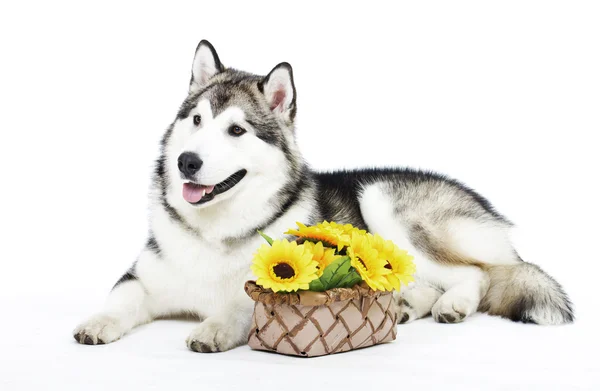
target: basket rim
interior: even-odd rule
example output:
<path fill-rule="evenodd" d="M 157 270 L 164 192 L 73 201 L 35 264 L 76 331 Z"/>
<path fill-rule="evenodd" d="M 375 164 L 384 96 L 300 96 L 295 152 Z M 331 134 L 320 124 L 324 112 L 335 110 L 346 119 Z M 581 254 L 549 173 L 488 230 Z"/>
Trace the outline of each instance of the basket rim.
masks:
<path fill-rule="evenodd" d="M 364 282 L 358 284 L 351 288 L 334 288 L 323 292 L 307 291 L 285 292 L 274 292 L 270 289 L 267 289 L 257 285 L 255 281 L 250 280 L 246 282 L 244 288 L 246 293 L 252 300 L 266 304 L 273 305 L 279 304 L 290 305 L 316 306 L 323 305 L 328 305 L 335 302 L 343 301 L 365 297 L 371 297 L 376 298 L 382 295 L 393 293 L 386 291 L 375 291 L 369 288 Z"/>

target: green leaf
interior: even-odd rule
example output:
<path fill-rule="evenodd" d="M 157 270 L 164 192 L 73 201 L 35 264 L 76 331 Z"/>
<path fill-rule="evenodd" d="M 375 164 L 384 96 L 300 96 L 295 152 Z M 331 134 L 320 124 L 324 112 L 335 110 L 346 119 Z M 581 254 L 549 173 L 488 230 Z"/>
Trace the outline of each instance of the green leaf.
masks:
<path fill-rule="evenodd" d="M 344 278 L 349 272 L 351 267 L 351 262 L 349 257 L 342 257 L 337 259 L 325 268 L 321 277 L 320 278 L 321 283 L 325 289 L 325 290 L 335 288 Z"/>
<path fill-rule="evenodd" d="M 309 283 L 309 290 L 311 291 L 322 292 L 326 290 L 322 283 L 320 279 L 315 279 Z"/>
<path fill-rule="evenodd" d="M 351 268 L 350 272 L 342 279 L 338 285 L 338 287 L 343 288 L 350 288 L 362 281 L 362 279 L 358 272 L 353 268 Z"/>
<path fill-rule="evenodd" d="M 362 279 L 354 267 L 351 266 L 351 262 L 349 257 L 346 256 L 338 258 L 325 268 L 321 277 L 309 283 L 309 290 L 320 292 L 330 289 L 337 288 L 350 288 L 362 281 Z"/>
<path fill-rule="evenodd" d="M 263 231 L 257 230 L 258 234 L 262 236 L 267 242 L 268 244 L 272 246 L 273 240 L 272 238 L 262 232 Z"/>

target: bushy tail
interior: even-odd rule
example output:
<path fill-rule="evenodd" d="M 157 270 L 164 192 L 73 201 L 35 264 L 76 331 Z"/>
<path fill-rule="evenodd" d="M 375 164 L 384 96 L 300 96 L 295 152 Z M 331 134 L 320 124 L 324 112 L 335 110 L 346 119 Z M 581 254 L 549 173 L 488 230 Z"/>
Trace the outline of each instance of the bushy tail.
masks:
<path fill-rule="evenodd" d="M 490 277 L 490 288 L 480 304 L 479 310 L 494 315 L 502 316 L 515 321 L 545 325 L 554 325 L 574 322 L 574 315 L 571 302 L 562 288 L 555 280 L 536 265 L 524 262 L 511 265 L 489 266 L 485 268 Z"/>

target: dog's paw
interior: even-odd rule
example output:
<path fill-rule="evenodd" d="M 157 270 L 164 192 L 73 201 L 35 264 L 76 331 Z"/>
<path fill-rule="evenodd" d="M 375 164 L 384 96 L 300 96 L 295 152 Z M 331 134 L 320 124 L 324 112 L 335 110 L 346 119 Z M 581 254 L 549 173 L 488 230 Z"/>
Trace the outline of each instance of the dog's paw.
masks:
<path fill-rule="evenodd" d="M 396 303 L 397 323 L 402 324 L 411 322 L 417 319 L 417 312 L 410 304 L 407 300 L 401 297 L 396 298 Z"/>
<path fill-rule="evenodd" d="M 187 345 L 192 351 L 205 353 L 218 352 L 229 350 L 241 344 L 238 337 L 233 328 L 220 322 L 207 319 L 198 327 L 194 330 L 192 332 L 186 340 Z"/>
<path fill-rule="evenodd" d="M 477 303 L 472 303 L 471 300 L 465 298 L 455 297 L 447 292 L 446 294 L 442 295 L 434 305 L 432 309 L 432 315 L 435 321 L 439 323 L 461 323 L 464 319 L 475 311 L 477 307 Z"/>
<path fill-rule="evenodd" d="M 76 341 L 81 344 L 92 345 L 100 345 L 113 342 L 121 337 L 124 332 L 117 318 L 101 314 L 92 317 L 80 325 L 73 331 L 73 335 Z"/>

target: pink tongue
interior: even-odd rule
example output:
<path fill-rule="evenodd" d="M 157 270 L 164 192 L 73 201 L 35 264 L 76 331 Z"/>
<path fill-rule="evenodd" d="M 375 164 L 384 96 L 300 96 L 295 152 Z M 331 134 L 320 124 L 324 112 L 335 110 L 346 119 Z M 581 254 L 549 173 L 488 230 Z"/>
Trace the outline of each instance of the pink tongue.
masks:
<path fill-rule="evenodd" d="M 182 194 L 184 199 L 188 202 L 195 203 L 199 202 L 202 198 L 204 193 L 204 189 L 202 186 L 194 185 L 186 182 L 183 186 L 183 190 Z"/>

